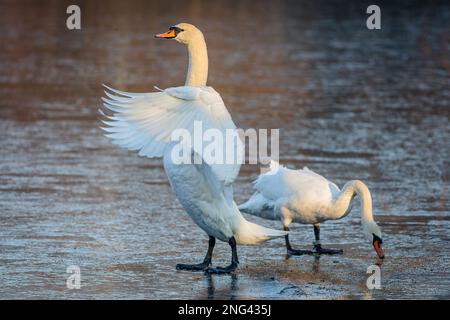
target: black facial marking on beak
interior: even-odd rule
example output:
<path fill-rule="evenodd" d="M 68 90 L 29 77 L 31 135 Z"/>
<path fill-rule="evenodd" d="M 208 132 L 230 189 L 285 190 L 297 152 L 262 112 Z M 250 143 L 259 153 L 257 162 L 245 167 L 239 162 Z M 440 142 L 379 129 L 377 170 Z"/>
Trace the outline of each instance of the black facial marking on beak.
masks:
<path fill-rule="evenodd" d="M 373 246 L 376 252 L 379 257 L 379 258 L 383 259 L 385 258 L 382 247 L 382 239 L 376 235 L 374 233 L 373 236 Z"/>
<path fill-rule="evenodd" d="M 169 28 L 169 30 L 173 30 L 175 31 L 175 35 L 179 35 L 177 34 L 181 32 L 184 31 L 184 29 L 174 26 L 173 26 Z"/>
<path fill-rule="evenodd" d="M 176 38 L 179 33 L 185 30 L 175 26 L 173 26 L 169 28 L 169 31 L 173 31 L 173 34 L 175 34 L 171 37 L 167 37 L 167 39 L 171 39 Z"/>
<path fill-rule="evenodd" d="M 382 244 L 382 239 L 376 235 L 374 233 L 373 236 L 373 242 L 374 244 L 376 240 L 377 242 L 378 240 L 379 244 Z"/>
<path fill-rule="evenodd" d="M 156 38 L 171 39 L 172 39 L 176 38 L 178 34 L 184 30 L 178 27 L 174 26 L 171 26 L 168 31 L 164 33 L 155 35 Z"/>

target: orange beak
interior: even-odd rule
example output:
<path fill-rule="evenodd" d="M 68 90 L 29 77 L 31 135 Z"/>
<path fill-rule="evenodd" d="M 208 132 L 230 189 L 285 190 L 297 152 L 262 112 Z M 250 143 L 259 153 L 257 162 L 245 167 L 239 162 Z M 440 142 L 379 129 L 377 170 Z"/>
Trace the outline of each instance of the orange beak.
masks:
<path fill-rule="evenodd" d="M 156 38 L 159 38 L 172 39 L 176 37 L 176 33 L 175 30 L 168 30 L 167 32 L 155 35 Z"/>
<path fill-rule="evenodd" d="M 373 243 L 374 248 L 379 258 L 383 259 L 385 258 L 381 244 L 379 240 L 375 240 Z"/>

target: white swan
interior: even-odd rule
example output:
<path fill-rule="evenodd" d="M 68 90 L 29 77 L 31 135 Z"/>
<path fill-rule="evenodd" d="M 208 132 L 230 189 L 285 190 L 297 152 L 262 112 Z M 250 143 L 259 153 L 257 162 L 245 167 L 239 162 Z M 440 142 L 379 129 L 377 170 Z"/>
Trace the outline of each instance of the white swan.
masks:
<path fill-rule="evenodd" d="M 375 250 L 380 258 L 385 258 L 381 246 L 382 242 L 380 229 L 373 219 L 371 194 L 365 184 L 357 179 L 347 182 L 341 190 L 333 183 L 305 167 L 303 170 L 293 170 L 280 166 L 276 161 L 271 161 L 270 171 L 259 176 L 254 185 L 256 192 L 249 200 L 238 207 L 241 211 L 264 218 L 274 220 L 281 220 L 285 230 L 289 230 L 289 225 L 293 222 L 314 225 L 315 240 L 314 251 L 292 249 L 287 234 L 285 237 L 288 254 L 296 255 L 307 254 L 333 254 L 342 253 L 342 250 L 324 249 L 320 243 L 320 231 L 319 224 L 327 220 L 334 220 L 344 218 L 351 210 L 351 204 L 354 197 L 359 196 L 361 203 L 361 218 L 365 233 L 371 240 Z"/>
<path fill-rule="evenodd" d="M 167 32 L 154 36 L 158 38 L 173 39 L 188 46 L 189 66 L 185 86 L 171 88 L 151 93 L 132 93 L 124 92 L 107 87 L 112 93 L 104 91 L 108 98 L 103 98 L 104 106 L 115 113 L 108 117 L 110 121 L 103 121 L 108 127 L 102 128 L 108 132 L 107 136 L 118 146 L 132 150 L 139 150 L 139 155 L 149 157 L 163 157 L 164 167 L 172 188 L 182 206 L 191 217 L 209 236 L 209 248 L 203 262 L 195 265 L 178 264 L 176 269 L 189 270 L 204 270 L 211 273 L 228 273 L 234 271 L 238 264 L 236 244 L 258 244 L 275 237 L 285 236 L 286 232 L 265 228 L 245 220 L 233 199 L 232 184 L 239 172 L 240 163 L 228 164 L 206 163 L 205 159 L 199 164 L 175 164 L 171 156 L 175 143 L 170 140 L 173 130 L 183 128 L 193 134 L 194 121 L 201 121 L 204 129 L 215 128 L 223 132 L 227 129 L 237 129 L 219 94 L 211 87 L 206 86 L 208 71 L 208 61 L 206 44 L 202 32 L 191 24 L 181 23 L 169 28 Z M 212 253 L 216 238 L 229 243 L 232 250 L 232 262 L 227 268 L 210 268 Z M 201 154 L 194 144 L 191 156 Z"/>

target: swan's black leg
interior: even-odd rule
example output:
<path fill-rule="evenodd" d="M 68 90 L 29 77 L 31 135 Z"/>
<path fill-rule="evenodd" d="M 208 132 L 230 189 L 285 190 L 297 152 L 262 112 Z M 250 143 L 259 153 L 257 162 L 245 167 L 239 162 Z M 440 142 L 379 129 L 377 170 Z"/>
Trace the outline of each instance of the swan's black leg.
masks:
<path fill-rule="evenodd" d="M 340 249 L 326 249 L 321 247 L 320 238 L 320 226 L 321 225 L 317 224 L 315 225 L 314 226 L 315 241 L 314 244 L 314 254 L 330 254 L 328 255 L 337 254 L 342 254 L 344 250 Z"/>
<path fill-rule="evenodd" d="M 233 272 L 237 267 L 239 263 L 237 253 L 236 241 L 234 237 L 231 237 L 228 242 L 231 248 L 232 252 L 232 260 L 230 265 L 226 267 L 223 267 L 209 268 L 204 271 L 210 274 L 227 274 Z"/>
<path fill-rule="evenodd" d="M 191 265 L 187 264 L 177 264 L 176 267 L 177 270 L 199 271 L 203 271 L 207 269 L 211 264 L 212 259 L 212 255 L 215 244 L 215 238 L 210 236 L 209 239 L 209 245 L 208 250 L 203 262 L 199 264 L 195 264 Z"/>
<path fill-rule="evenodd" d="M 288 255 L 312 255 L 313 253 L 313 251 L 309 250 L 301 250 L 293 249 L 291 246 L 288 235 L 285 235 L 285 241 Z M 285 232 L 286 231 L 290 231 L 288 227 L 284 227 Z"/>

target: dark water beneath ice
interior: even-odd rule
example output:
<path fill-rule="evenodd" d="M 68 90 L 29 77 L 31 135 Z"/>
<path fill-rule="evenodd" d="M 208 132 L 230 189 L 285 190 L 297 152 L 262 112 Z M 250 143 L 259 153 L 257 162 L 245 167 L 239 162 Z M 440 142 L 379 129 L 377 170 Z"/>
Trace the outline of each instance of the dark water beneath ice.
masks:
<path fill-rule="evenodd" d="M 365 28 L 365 8 L 372 3 L 335 1 L 282 2 L 218 1 L 213 3 L 180 1 L 82 1 L 82 31 L 69 31 L 65 27 L 67 1 L 1 1 L 0 6 L 0 258 L 0 298 L 177 298 L 272 299 L 349 298 L 450 298 L 449 248 L 450 222 L 449 196 L 450 34 L 450 6 L 444 2 L 382 3 L 382 31 L 370 31 Z M 349 179 L 365 180 L 373 195 L 375 216 L 384 233 L 384 245 L 387 257 L 382 266 L 382 290 L 370 291 L 365 286 L 367 266 L 377 262 L 371 246 L 362 236 L 357 205 L 346 220 L 322 224 L 323 242 L 345 250 L 343 256 L 286 258 L 283 240 L 275 240 L 258 247 L 239 247 L 240 267 L 235 276 L 206 277 L 202 274 L 175 271 L 175 263 L 200 261 L 205 253 L 207 237 L 180 208 L 168 184 L 160 159 L 149 160 L 111 146 L 97 126 L 101 82 L 128 91 L 152 91 L 153 85 L 165 87 L 183 84 L 186 70 L 185 48 L 175 43 L 155 40 L 152 35 L 179 21 L 193 22 L 205 32 L 210 58 L 209 84 L 220 92 L 238 127 L 280 128 L 280 159 L 287 166 L 312 168 L 342 186 Z M 259 171 L 257 166 L 244 166 L 235 185 L 235 199 L 240 204 L 252 194 L 251 183 Z M 298 247 L 309 248 L 313 238 L 312 227 L 296 225 L 292 242 Z M 81 267 L 82 287 L 78 290 L 66 289 L 66 267 L 73 264 Z M 230 254 L 227 244 L 218 243 L 214 264 L 227 264 Z M 279 223 L 248 217 L 264 225 L 280 228 Z"/>

